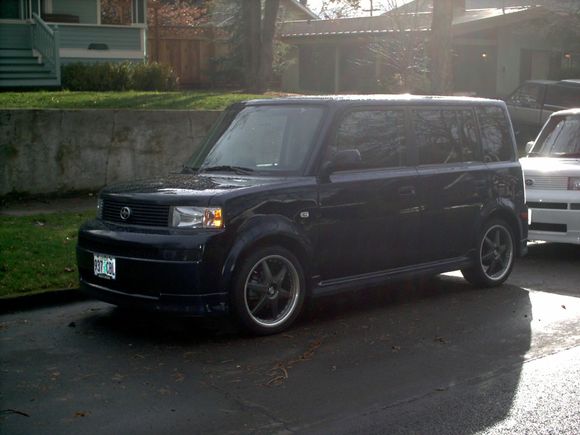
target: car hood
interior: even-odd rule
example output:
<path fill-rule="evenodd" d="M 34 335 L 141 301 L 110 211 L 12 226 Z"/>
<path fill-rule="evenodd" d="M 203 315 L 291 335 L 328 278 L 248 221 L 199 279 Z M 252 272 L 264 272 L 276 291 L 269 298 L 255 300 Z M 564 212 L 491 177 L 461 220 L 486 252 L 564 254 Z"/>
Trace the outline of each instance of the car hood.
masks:
<path fill-rule="evenodd" d="M 537 175 L 577 176 L 580 176 L 580 159 L 574 158 L 540 157 L 526 157 L 520 159 L 520 161 L 524 174 Z"/>
<path fill-rule="evenodd" d="M 165 177 L 115 184 L 104 188 L 101 193 L 102 197 L 112 199 L 154 202 L 175 205 L 181 203 L 185 203 L 193 205 L 207 205 L 213 197 L 244 190 L 253 189 L 258 189 L 263 186 L 288 182 L 288 178 L 280 177 L 264 177 L 215 174 L 176 174 Z"/>

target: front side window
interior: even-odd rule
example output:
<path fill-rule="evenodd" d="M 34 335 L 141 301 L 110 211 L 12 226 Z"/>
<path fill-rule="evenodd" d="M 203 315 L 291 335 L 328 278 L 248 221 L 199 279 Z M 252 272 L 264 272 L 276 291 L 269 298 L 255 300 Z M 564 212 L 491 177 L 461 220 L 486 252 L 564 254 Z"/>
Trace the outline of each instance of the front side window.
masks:
<path fill-rule="evenodd" d="M 540 108 L 542 86 L 538 84 L 529 83 L 523 85 L 518 89 L 514 93 L 508 100 L 508 104 L 520 107 L 531 108 Z"/>
<path fill-rule="evenodd" d="M 500 107 L 490 106 L 477 108 L 481 132 L 482 148 L 484 162 L 514 161 L 514 152 L 512 139 L 508 122 L 507 114 Z"/>
<path fill-rule="evenodd" d="M 342 120 L 337 131 L 335 144 L 329 150 L 326 158 L 330 159 L 334 153 L 345 150 L 354 149 L 359 150 L 361 157 L 361 161 L 356 168 L 347 169 L 368 169 L 401 167 L 407 165 L 407 152 L 405 136 L 405 118 L 403 110 L 361 110 L 348 113 Z"/>
<path fill-rule="evenodd" d="M 542 131 L 532 151 L 531 156 L 554 157 L 580 157 L 580 117 L 575 117 L 571 116 L 567 117 L 558 116 L 552 117 Z"/>
<path fill-rule="evenodd" d="M 227 171 L 227 167 L 234 167 L 246 169 L 250 171 L 283 172 L 295 173 L 302 167 L 308 153 L 311 149 L 318 134 L 319 126 L 324 113 L 324 109 L 316 106 L 248 106 L 244 108 L 233 117 L 223 120 L 229 124 L 225 127 L 201 165 L 200 170 L 222 169 Z"/>
<path fill-rule="evenodd" d="M 463 109 L 459 110 L 449 109 L 427 109 L 423 110 L 414 110 L 413 116 L 416 140 L 419 156 L 419 165 L 469 162 L 478 160 L 478 145 L 475 120 L 471 110 Z"/>

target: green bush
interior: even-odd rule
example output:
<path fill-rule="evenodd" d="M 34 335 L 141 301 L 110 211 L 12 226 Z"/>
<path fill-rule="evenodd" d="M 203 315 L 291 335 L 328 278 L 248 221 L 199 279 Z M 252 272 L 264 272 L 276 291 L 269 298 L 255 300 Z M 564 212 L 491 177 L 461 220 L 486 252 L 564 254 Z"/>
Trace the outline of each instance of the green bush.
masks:
<path fill-rule="evenodd" d="M 177 80 L 172 70 L 169 66 L 156 63 L 149 64 L 129 61 L 125 62 L 72 63 L 62 66 L 62 83 L 64 88 L 73 91 L 114 91 L 137 90 L 166 91 L 176 88 Z"/>
<path fill-rule="evenodd" d="M 133 70 L 133 85 L 135 90 L 154 91 L 171 90 L 176 88 L 177 80 L 170 66 L 157 63 L 143 64 L 136 64 Z"/>

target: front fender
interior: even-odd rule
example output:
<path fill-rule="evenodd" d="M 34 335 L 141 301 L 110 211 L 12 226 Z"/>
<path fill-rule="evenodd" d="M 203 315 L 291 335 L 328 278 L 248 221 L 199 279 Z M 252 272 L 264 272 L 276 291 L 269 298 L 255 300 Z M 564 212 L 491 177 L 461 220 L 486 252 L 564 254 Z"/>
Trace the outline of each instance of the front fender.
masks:
<path fill-rule="evenodd" d="M 223 265 L 221 273 L 221 284 L 220 288 L 229 289 L 240 261 L 246 251 L 252 247 L 267 240 L 279 240 L 282 245 L 290 243 L 294 247 L 298 248 L 303 265 L 308 266 L 313 258 L 313 249 L 312 242 L 303 227 L 286 217 L 281 215 L 257 215 L 247 221 L 237 230 L 238 236 L 234 242 Z"/>

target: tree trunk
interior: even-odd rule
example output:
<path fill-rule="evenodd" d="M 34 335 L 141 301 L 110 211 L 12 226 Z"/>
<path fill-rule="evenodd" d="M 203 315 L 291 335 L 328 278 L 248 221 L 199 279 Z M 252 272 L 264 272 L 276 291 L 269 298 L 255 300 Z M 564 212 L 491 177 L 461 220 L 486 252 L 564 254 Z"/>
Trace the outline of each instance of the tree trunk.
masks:
<path fill-rule="evenodd" d="M 444 95 L 452 92 L 452 37 L 451 30 L 453 15 L 454 0 L 438 0 L 433 2 L 433 13 L 431 31 L 431 90 L 433 94 Z"/>
<path fill-rule="evenodd" d="M 261 40 L 261 4 L 260 0 L 244 0 L 241 4 L 242 21 L 244 42 L 243 40 L 243 56 L 244 82 L 247 89 L 255 92 L 259 87 Z"/>
<path fill-rule="evenodd" d="M 265 90 L 269 85 L 272 79 L 273 49 L 273 44 L 276 27 L 277 18 L 280 0 L 266 0 L 265 5 L 264 18 L 262 24 L 261 52 L 260 61 L 260 79 L 259 83 L 262 87 L 261 91 Z"/>

